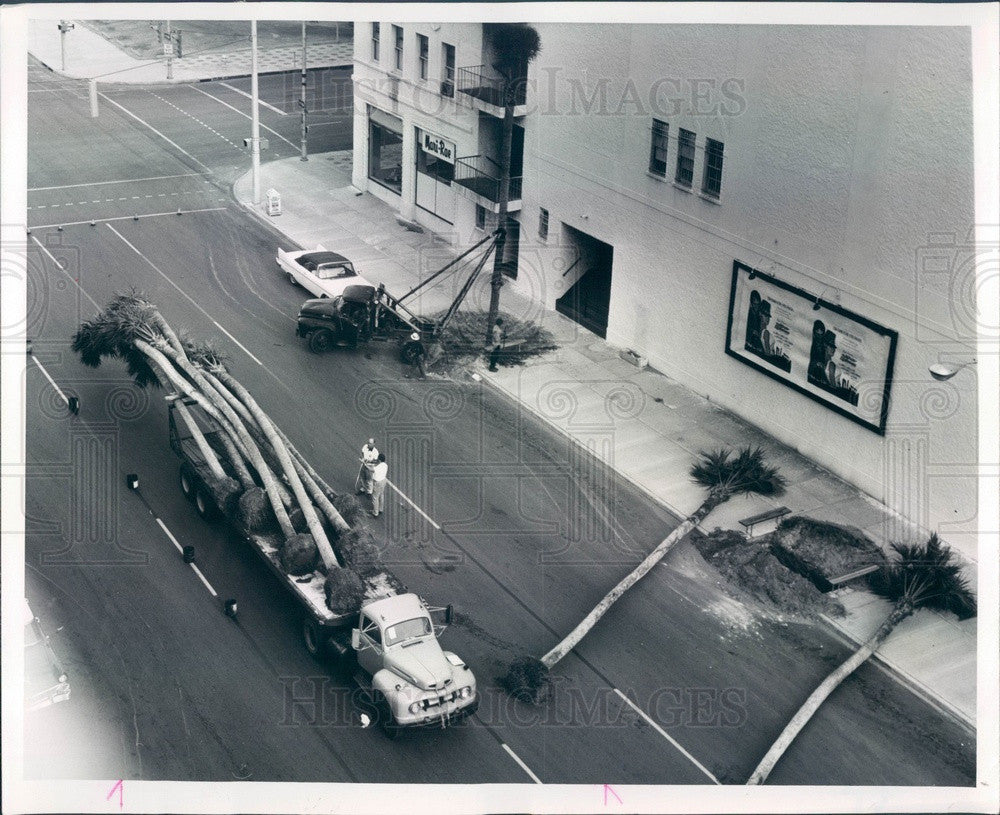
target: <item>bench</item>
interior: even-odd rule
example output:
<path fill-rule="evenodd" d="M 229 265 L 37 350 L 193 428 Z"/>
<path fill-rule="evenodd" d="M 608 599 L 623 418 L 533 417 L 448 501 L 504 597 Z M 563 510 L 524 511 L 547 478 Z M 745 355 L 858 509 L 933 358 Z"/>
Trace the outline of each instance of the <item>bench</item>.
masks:
<path fill-rule="evenodd" d="M 828 579 L 828 581 L 833 587 L 837 587 L 854 579 L 876 571 L 881 567 L 877 564 L 867 565 L 856 570 L 843 575 Z"/>
<path fill-rule="evenodd" d="M 743 526 L 748 537 L 754 537 L 754 529 L 758 526 L 774 521 L 775 523 L 769 525 L 766 531 L 772 531 L 777 525 L 778 520 L 791 513 L 791 511 L 788 507 L 782 506 L 739 520 L 740 525 Z"/>

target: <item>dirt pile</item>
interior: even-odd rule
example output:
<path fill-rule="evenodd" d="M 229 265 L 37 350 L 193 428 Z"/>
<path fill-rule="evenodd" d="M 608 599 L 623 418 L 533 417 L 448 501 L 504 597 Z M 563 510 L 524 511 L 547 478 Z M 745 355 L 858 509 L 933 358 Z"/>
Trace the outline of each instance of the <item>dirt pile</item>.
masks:
<path fill-rule="evenodd" d="M 874 542 L 857 529 L 841 525 L 817 521 L 806 517 L 794 517 L 783 521 L 769 539 L 772 552 L 789 568 L 808 578 L 822 590 L 829 591 L 835 586 L 831 581 L 869 566 L 882 566 L 886 560 L 883 552 Z"/>

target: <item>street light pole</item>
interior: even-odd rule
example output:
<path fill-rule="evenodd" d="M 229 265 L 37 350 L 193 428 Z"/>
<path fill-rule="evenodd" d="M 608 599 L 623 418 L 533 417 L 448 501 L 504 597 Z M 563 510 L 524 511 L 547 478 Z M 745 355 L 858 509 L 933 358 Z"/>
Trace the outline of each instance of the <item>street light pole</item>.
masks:
<path fill-rule="evenodd" d="M 171 32 L 171 23 L 168 19 L 166 23 L 165 42 L 165 48 L 168 48 L 167 55 L 167 73 L 166 78 L 171 81 L 173 77 L 172 70 L 173 42 Z"/>
<path fill-rule="evenodd" d="M 252 196 L 254 205 L 259 205 L 261 201 L 259 120 L 258 99 L 259 92 L 258 87 L 257 23 L 255 19 L 251 21 L 251 52 L 252 56 L 251 73 L 252 119 L 251 149 L 252 159 Z"/>
<path fill-rule="evenodd" d="M 73 23 L 62 20 L 58 25 L 58 29 L 61 34 L 61 69 L 65 74 L 66 68 L 66 34 L 75 27 Z"/>
<path fill-rule="evenodd" d="M 307 74 L 306 33 L 306 22 L 302 20 L 302 59 L 301 82 L 301 97 L 300 101 L 301 113 L 301 161 L 307 161 L 307 147 L 306 96 Z"/>

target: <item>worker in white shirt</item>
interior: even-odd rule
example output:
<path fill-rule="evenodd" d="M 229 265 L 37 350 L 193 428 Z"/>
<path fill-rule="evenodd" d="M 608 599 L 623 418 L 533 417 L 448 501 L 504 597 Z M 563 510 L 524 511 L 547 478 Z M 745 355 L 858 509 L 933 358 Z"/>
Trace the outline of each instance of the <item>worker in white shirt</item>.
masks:
<path fill-rule="evenodd" d="M 361 464 L 355 487 L 358 494 L 366 493 L 372 495 L 372 472 L 378 460 L 379 452 L 375 445 L 374 438 L 369 438 L 366 444 L 362 447 L 360 460 Z"/>
<path fill-rule="evenodd" d="M 377 518 L 383 510 L 383 498 L 386 486 L 388 466 L 386 462 L 385 454 L 379 453 L 377 462 L 374 467 L 372 475 L 372 515 Z"/>

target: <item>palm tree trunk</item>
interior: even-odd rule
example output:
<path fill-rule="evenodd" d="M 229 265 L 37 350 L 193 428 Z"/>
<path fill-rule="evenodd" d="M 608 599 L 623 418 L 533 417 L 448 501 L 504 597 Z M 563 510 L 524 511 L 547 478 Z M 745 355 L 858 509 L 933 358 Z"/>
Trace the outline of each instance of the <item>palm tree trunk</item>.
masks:
<path fill-rule="evenodd" d="M 747 784 L 762 784 L 795 738 L 830 694 L 849 676 L 872 655 L 889 635 L 897 624 L 914 612 L 911 605 L 898 604 L 869 640 L 867 641 L 823 681 L 800 708 L 782 732 L 749 778 Z"/>
<path fill-rule="evenodd" d="M 718 496 L 713 494 L 691 515 L 674 530 L 628 575 L 614 587 L 582 621 L 559 643 L 541 658 L 541 662 L 550 669 L 576 646 L 621 596 L 651 570 L 670 550 L 705 518 L 713 508 L 723 501 L 729 496 Z"/>
<path fill-rule="evenodd" d="M 197 447 L 215 479 L 220 480 L 226 478 L 226 474 L 213 450 L 181 399 L 177 398 L 173 404 L 174 409 L 186 424 Z"/>

